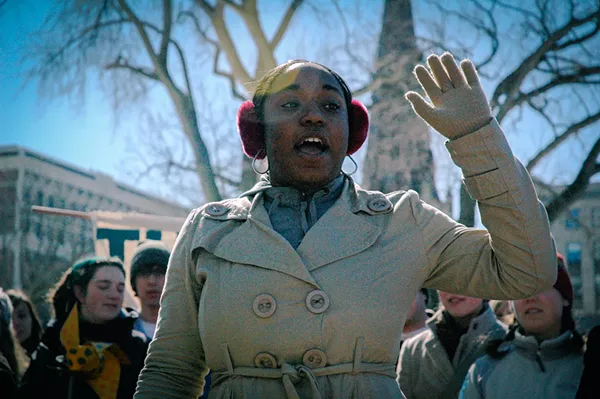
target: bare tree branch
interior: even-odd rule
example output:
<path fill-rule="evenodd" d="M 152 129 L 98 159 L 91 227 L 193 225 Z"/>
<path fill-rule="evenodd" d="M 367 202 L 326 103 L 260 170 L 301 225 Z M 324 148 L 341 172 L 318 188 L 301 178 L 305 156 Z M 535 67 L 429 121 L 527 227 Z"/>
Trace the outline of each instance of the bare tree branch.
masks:
<path fill-rule="evenodd" d="M 563 85 L 576 83 L 589 84 L 590 82 L 583 80 L 585 77 L 592 76 L 597 76 L 600 72 L 600 66 L 591 66 L 589 67 L 581 67 L 578 72 L 568 75 L 559 75 L 544 85 L 536 88 L 526 93 L 513 94 L 512 98 L 506 100 L 503 104 L 498 106 L 498 112 L 496 116 L 497 119 L 500 123 L 513 108 L 554 88 Z M 506 82 L 508 78 L 503 81 Z"/>
<path fill-rule="evenodd" d="M 476 64 L 476 66 L 479 70 L 493 60 L 497 53 L 499 47 L 498 32 L 497 25 L 493 15 L 494 4 L 490 9 L 487 9 L 477 1 L 473 1 L 471 4 L 484 13 L 492 25 L 488 27 L 485 22 L 479 18 L 474 17 L 461 11 L 453 10 L 443 6 L 441 2 L 435 2 L 432 3 L 442 14 L 446 16 L 450 15 L 474 27 L 477 31 L 486 33 L 485 34 L 491 42 L 491 49 L 489 54 L 481 61 Z M 440 43 L 442 44 L 440 48 L 445 48 L 446 44 Z"/>
<path fill-rule="evenodd" d="M 211 6 L 206 0 L 196 0 L 196 4 L 212 19 L 213 15 L 215 11 L 215 7 Z"/>
<path fill-rule="evenodd" d="M 595 36 L 600 30 L 600 20 L 597 15 L 596 23 L 593 30 L 582 36 L 577 37 L 577 38 L 555 46 L 553 49 L 555 51 L 561 50 L 577 44 L 580 44 Z"/>
<path fill-rule="evenodd" d="M 235 47 L 224 20 L 223 13 L 225 4 L 219 0 L 214 8 L 208 4 L 203 0 L 196 0 L 196 4 L 200 6 L 202 10 L 204 10 L 210 18 L 218 38 L 218 41 L 221 48 L 224 51 L 233 75 L 238 82 L 248 82 L 253 80 L 243 65 L 235 48 Z"/>
<path fill-rule="evenodd" d="M 591 115 L 584 119 L 572 125 L 560 135 L 555 138 L 552 142 L 542 149 L 529 161 L 527 165 L 527 169 L 531 171 L 542 159 L 556 148 L 569 137 L 578 132 L 582 129 L 600 120 L 600 111 L 597 114 Z"/>
<path fill-rule="evenodd" d="M 160 81 L 160 77 L 152 71 L 148 71 L 141 67 L 132 66 L 126 62 L 123 62 L 120 57 L 114 62 L 106 65 L 104 68 L 108 70 L 113 69 L 125 69 L 148 78 L 155 81 Z"/>
<path fill-rule="evenodd" d="M 566 36 L 572 30 L 597 18 L 600 11 L 596 11 L 580 19 L 573 18 L 562 27 L 551 33 L 541 45 L 534 51 L 511 73 L 497 86 L 492 96 L 490 102 L 493 108 L 505 105 L 499 100 L 503 97 L 505 97 L 504 103 L 511 103 L 518 94 L 519 90 L 528 74 L 536 67 L 547 53 L 555 48 L 559 40 Z M 507 111 L 502 112 L 505 116 Z"/>
<path fill-rule="evenodd" d="M 369 74 L 373 74 L 373 71 L 371 67 L 372 62 L 367 62 L 356 55 L 356 52 L 351 47 L 350 41 L 351 39 L 350 29 L 349 28 L 345 17 L 342 9 L 338 1 L 334 0 L 333 3 L 336 10 L 342 22 L 342 24 L 345 33 L 344 48 L 346 55 L 356 64 L 360 66 L 365 71 L 369 73 Z"/>
<path fill-rule="evenodd" d="M 78 35 L 72 37 L 67 40 L 66 43 L 57 50 L 49 54 L 46 61 L 49 64 L 54 62 L 58 58 L 62 56 L 69 48 L 78 43 L 88 39 L 87 35 L 91 33 L 100 29 L 125 23 L 130 23 L 130 21 L 126 19 L 119 19 L 117 20 L 108 21 L 101 23 L 96 23 L 92 25 L 86 27 L 79 32 L 78 31 Z"/>
<path fill-rule="evenodd" d="M 162 78 L 167 78 L 167 75 L 165 75 L 165 64 L 160 63 L 156 53 L 155 52 L 152 45 L 147 33 L 144 28 L 144 23 L 137 17 L 133 11 L 129 6 L 125 0 L 118 0 L 120 7 L 124 10 L 127 15 L 129 19 L 135 26 L 152 63 L 158 75 L 163 75 Z"/>
<path fill-rule="evenodd" d="M 222 181 L 231 186 L 236 187 L 240 187 L 241 183 L 240 181 L 237 181 L 218 173 L 216 173 L 215 176 Z"/>
<path fill-rule="evenodd" d="M 246 6 L 246 5 L 252 3 L 249 1 L 242 1 L 242 6 L 233 2 L 234 1 L 226 0 L 216 0 L 222 2 L 226 5 L 234 9 L 236 12 L 241 13 L 245 12 Z"/>
<path fill-rule="evenodd" d="M 163 0 L 163 26 L 162 39 L 159 47 L 158 56 L 162 64 L 167 65 L 168 45 L 171 37 L 172 19 L 172 5 L 171 0 Z"/>
<path fill-rule="evenodd" d="M 216 47 L 213 62 L 213 73 L 217 75 L 225 78 L 229 81 L 232 95 L 236 98 L 244 102 L 247 99 L 237 90 L 235 77 L 231 74 L 226 72 L 219 69 L 218 64 L 219 58 L 221 51 L 220 47 Z"/>
<path fill-rule="evenodd" d="M 219 67 L 219 60 L 222 50 L 219 44 L 219 42 L 209 37 L 207 33 L 200 25 L 198 18 L 191 11 L 182 11 L 179 15 L 183 17 L 187 17 L 191 19 L 197 31 L 203 39 L 214 47 L 213 66 L 213 74 L 226 78 L 229 82 L 232 95 L 237 99 L 243 101 L 247 99 L 237 89 L 237 84 L 235 76 L 232 74 L 222 70 Z"/>
<path fill-rule="evenodd" d="M 293 0 L 292 4 L 288 8 L 285 13 L 279 25 L 273 38 L 270 43 L 270 46 L 272 50 L 276 49 L 282 39 L 287 31 L 291 20 L 293 16 L 296 11 L 300 6 L 304 0 Z"/>
<path fill-rule="evenodd" d="M 580 171 L 573 183 L 568 186 L 563 192 L 552 200 L 546 207 L 549 219 L 554 221 L 568 206 L 568 205 L 574 202 L 582 196 L 589 183 L 591 177 L 600 172 L 600 164 L 598 164 L 596 160 L 600 152 L 600 137 L 594 145 L 586 158 Z"/>

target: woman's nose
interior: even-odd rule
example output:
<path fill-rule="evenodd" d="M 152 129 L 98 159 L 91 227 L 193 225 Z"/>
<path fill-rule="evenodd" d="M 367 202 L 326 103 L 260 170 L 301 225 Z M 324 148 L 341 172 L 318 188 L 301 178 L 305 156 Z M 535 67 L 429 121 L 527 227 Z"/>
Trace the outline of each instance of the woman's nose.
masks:
<path fill-rule="evenodd" d="M 322 125 L 324 122 L 323 118 L 323 114 L 318 104 L 314 103 L 310 103 L 306 108 L 301 120 L 302 125 Z"/>
<path fill-rule="evenodd" d="M 119 289 L 115 287 L 114 289 L 109 290 L 109 298 L 114 299 L 118 299 L 122 297 L 123 295 L 123 293 L 119 291 Z"/>

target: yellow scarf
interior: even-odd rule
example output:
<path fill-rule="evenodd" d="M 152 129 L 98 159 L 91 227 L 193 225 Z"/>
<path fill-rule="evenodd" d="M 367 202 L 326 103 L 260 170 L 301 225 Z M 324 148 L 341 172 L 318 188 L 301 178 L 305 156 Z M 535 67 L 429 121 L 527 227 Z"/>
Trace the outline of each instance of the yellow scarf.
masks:
<path fill-rule="evenodd" d="M 116 399 L 120 376 L 120 363 L 129 364 L 130 362 L 126 355 L 118 345 L 112 343 L 92 342 L 80 345 L 78 311 L 78 307 L 76 304 L 71 311 L 60 332 L 60 340 L 66 351 L 66 363 L 70 371 L 74 373 L 79 373 L 94 390 L 101 399 Z"/>

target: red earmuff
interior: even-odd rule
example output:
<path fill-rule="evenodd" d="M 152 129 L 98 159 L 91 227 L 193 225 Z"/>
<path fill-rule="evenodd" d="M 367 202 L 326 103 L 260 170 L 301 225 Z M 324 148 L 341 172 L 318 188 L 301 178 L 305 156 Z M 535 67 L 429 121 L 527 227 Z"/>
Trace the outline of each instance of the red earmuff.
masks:
<path fill-rule="evenodd" d="M 358 151 L 364 143 L 367 137 L 369 128 L 369 116 L 367 108 L 359 100 L 352 100 L 351 104 L 351 108 L 349 112 L 349 118 L 350 134 L 347 151 L 347 155 L 351 155 Z"/>
<path fill-rule="evenodd" d="M 240 106 L 237 113 L 237 122 L 238 132 L 242 142 L 243 152 L 250 158 L 263 159 L 266 155 L 264 137 L 264 131 L 258 119 L 253 102 L 250 100 L 245 100 Z"/>
<path fill-rule="evenodd" d="M 237 122 L 238 132 L 240 136 L 244 153 L 250 158 L 263 159 L 266 155 L 264 137 L 264 131 L 256 113 L 254 105 L 250 99 L 242 103 L 239 108 L 237 114 Z M 369 126 L 369 116 L 366 108 L 359 100 L 352 100 L 349 112 L 349 119 L 350 135 L 348 145 L 347 154 L 351 155 L 358 151 L 367 138 Z"/>

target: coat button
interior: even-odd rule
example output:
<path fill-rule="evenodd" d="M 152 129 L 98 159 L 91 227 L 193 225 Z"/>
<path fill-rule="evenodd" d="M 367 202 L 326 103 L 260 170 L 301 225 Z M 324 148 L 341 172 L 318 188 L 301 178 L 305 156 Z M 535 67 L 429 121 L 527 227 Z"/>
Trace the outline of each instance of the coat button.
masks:
<path fill-rule="evenodd" d="M 256 315 L 262 318 L 267 318 L 274 314 L 277 306 L 274 297 L 268 294 L 259 294 L 255 299 L 253 305 L 253 309 Z"/>
<path fill-rule="evenodd" d="M 277 362 L 274 356 L 266 352 L 261 352 L 256 355 L 254 361 L 256 367 L 263 368 L 277 368 Z"/>
<path fill-rule="evenodd" d="M 205 212 L 209 215 L 214 217 L 221 216 L 225 214 L 230 210 L 222 204 L 215 203 L 209 205 L 205 208 Z"/>
<path fill-rule="evenodd" d="M 303 364 L 307 367 L 314 369 L 318 368 L 325 367 L 327 361 L 326 356 L 324 352 L 318 349 L 310 349 L 304 354 L 303 359 Z"/>
<path fill-rule="evenodd" d="M 322 313 L 326 311 L 330 304 L 330 300 L 328 296 L 324 291 L 320 290 L 314 290 L 309 293 L 306 298 L 306 305 L 309 310 L 313 313 L 318 314 Z"/>
<path fill-rule="evenodd" d="M 391 208 L 391 204 L 390 201 L 383 197 L 378 197 L 380 198 L 375 198 L 369 201 L 368 203 L 368 207 L 371 211 L 376 212 L 383 212 L 387 211 Z"/>

